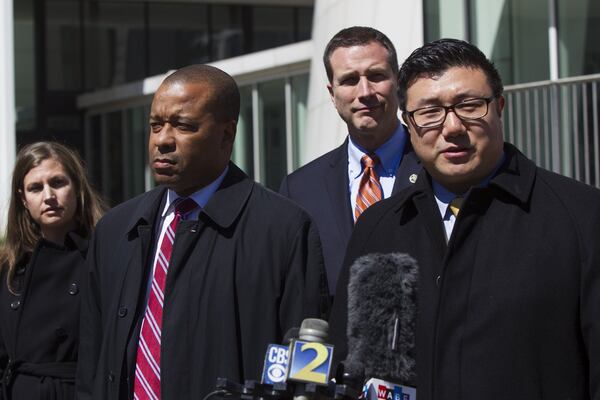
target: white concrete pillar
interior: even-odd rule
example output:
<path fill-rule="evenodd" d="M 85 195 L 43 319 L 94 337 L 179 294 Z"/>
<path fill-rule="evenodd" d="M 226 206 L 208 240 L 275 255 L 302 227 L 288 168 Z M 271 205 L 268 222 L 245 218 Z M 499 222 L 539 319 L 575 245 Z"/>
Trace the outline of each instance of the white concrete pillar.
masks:
<path fill-rule="evenodd" d="M 308 118 L 303 149 L 301 149 L 301 163 L 304 164 L 341 144 L 347 134 L 346 125 L 339 117 L 330 99 L 326 88 L 327 79 L 322 60 L 324 48 L 333 35 L 343 28 L 357 25 L 374 27 L 388 36 L 396 48 L 400 64 L 415 49 L 423 44 L 423 11 L 422 0 L 371 0 L 367 2 L 363 0 L 315 0 L 312 37 L 315 51 L 311 61 L 308 102 Z"/>
<path fill-rule="evenodd" d="M 16 145 L 15 128 L 15 108 L 14 85 L 14 52 L 13 29 L 13 0 L 0 1 L 0 47 L 3 51 L 0 51 L 0 235 L 4 234 L 6 227 L 6 217 L 8 209 L 8 204 L 10 196 L 10 186 L 11 176 L 15 158 Z"/>

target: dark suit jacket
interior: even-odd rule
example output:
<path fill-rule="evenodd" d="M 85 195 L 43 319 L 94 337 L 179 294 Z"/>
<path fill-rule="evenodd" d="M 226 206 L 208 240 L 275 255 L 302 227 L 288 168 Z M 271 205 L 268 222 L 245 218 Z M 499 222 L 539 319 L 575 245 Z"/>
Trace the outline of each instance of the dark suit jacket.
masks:
<path fill-rule="evenodd" d="M 252 181 L 231 163 L 229 172 L 196 221 L 182 221 L 178 226 L 165 289 L 161 357 L 162 398 L 167 399 L 200 399 L 214 389 L 217 376 L 239 381 L 259 378 L 267 343 L 279 343 L 288 328 L 298 326 L 305 317 L 320 317 L 324 312 L 328 297 L 318 234 L 308 214 L 292 202 Z M 78 377 L 78 393 L 81 399 L 130 399 L 139 330 L 144 308 L 156 223 L 166 189 L 157 188 L 122 204 L 110 211 L 99 223 L 90 245 L 88 260 L 90 274 L 89 291 L 82 304 L 81 347 Z"/>
<path fill-rule="evenodd" d="M 346 329 L 348 267 L 359 256 L 370 253 L 404 252 L 415 258 L 419 266 L 418 311 L 416 330 L 416 357 L 419 400 L 501 400 L 508 399 L 521 400 L 600 399 L 600 190 L 538 168 L 512 146 L 506 144 L 504 164 L 486 188 L 473 188 L 462 207 L 449 242 L 445 241 L 443 225 L 427 174 L 423 171 L 415 185 L 392 198 L 378 203 L 363 214 L 352 235 L 330 321 L 336 352 L 343 352 Z"/>
<path fill-rule="evenodd" d="M 348 138 L 342 145 L 307 164 L 289 175 L 282 181 L 280 193 L 305 208 L 313 218 L 318 228 L 323 247 L 323 251 L 330 293 L 334 294 L 346 249 L 354 224 L 349 195 L 348 160 Z M 411 185 L 410 176 L 418 173 L 421 169 L 420 162 L 414 152 L 407 133 L 407 138 L 401 162 L 396 172 L 396 178 L 392 193 L 393 194 Z"/>

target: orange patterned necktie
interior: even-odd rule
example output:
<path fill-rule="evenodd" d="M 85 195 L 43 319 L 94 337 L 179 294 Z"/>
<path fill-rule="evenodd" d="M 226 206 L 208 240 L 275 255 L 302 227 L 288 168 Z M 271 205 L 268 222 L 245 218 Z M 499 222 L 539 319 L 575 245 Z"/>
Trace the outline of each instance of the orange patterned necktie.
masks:
<path fill-rule="evenodd" d="M 361 214 L 370 206 L 383 198 L 383 194 L 375 168 L 380 162 L 378 156 L 374 154 L 369 155 L 364 155 L 361 159 L 361 163 L 364 167 L 364 169 L 359 188 L 356 200 L 356 205 L 354 213 L 356 222 Z"/>

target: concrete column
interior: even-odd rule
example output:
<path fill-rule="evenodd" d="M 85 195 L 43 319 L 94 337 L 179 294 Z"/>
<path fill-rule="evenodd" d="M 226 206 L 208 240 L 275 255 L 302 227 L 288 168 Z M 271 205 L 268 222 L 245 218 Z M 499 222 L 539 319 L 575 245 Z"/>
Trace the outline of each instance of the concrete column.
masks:
<path fill-rule="evenodd" d="M 335 33 L 346 27 L 357 25 L 374 27 L 388 36 L 396 48 L 400 64 L 415 49 L 423 44 L 423 11 L 422 0 L 371 0 L 367 2 L 363 0 L 316 0 L 313 21 L 312 39 L 315 51 L 311 61 L 308 101 L 308 118 L 303 149 L 300 151 L 301 163 L 304 164 L 332 149 L 342 143 L 347 134 L 346 124 L 339 117 L 331 101 L 326 87 L 327 79 L 322 60 L 322 54 L 327 43 Z"/>
<path fill-rule="evenodd" d="M 6 218 L 10 193 L 11 176 L 15 158 L 16 145 L 15 130 L 15 109 L 14 86 L 14 53 L 13 30 L 13 0 L 0 1 L 0 47 L 3 51 L 0 51 L 0 235 L 4 234 L 6 227 Z"/>

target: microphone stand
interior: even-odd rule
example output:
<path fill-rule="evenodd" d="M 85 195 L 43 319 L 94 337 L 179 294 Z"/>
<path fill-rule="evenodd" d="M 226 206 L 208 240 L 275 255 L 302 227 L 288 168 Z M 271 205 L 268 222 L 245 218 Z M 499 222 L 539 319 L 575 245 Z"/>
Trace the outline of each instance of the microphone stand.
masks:
<path fill-rule="evenodd" d="M 357 400 L 361 393 L 355 389 L 345 384 L 337 384 L 331 380 L 326 386 L 314 383 L 284 382 L 271 385 L 267 384 L 263 384 L 254 380 L 247 380 L 244 385 L 237 383 L 225 378 L 217 378 L 216 390 L 209 395 L 212 396 L 218 396 L 222 398 L 246 400 L 293 400 L 294 396 L 303 395 L 311 399 L 318 400 Z M 208 400 L 207 396 L 204 400 Z"/>

